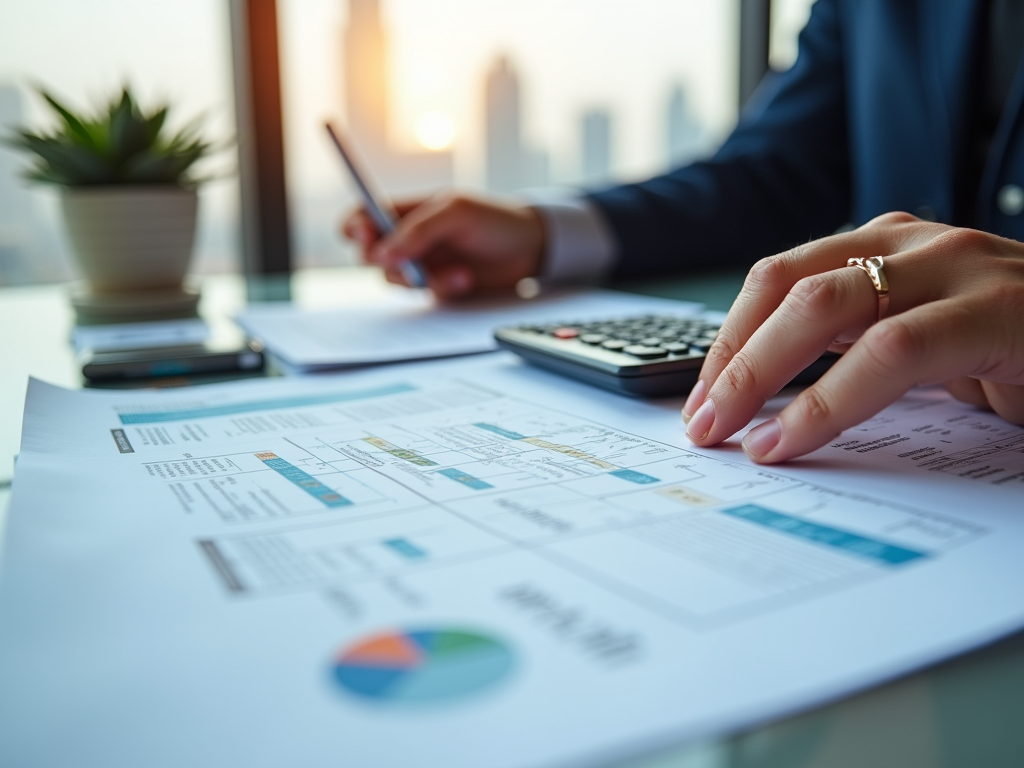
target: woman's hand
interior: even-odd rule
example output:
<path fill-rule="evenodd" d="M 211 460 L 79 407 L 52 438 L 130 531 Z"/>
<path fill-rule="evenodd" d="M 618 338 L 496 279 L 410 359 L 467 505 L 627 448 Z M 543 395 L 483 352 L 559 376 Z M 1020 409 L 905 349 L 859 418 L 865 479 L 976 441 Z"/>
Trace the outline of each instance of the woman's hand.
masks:
<path fill-rule="evenodd" d="M 513 289 L 519 280 L 539 274 L 546 233 L 540 216 L 534 209 L 466 196 L 445 194 L 397 205 L 400 220 L 394 233 L 384 237 L 379 236 L 370 218 L 363 209 L 354 210 L 343 223 L 343 234 L 360 244 L 364 261 L 381 266 L 390 282 L 406 285 L 400 267 L 401 262 L 412 259 L 419 260 L 427 273 L 428 286 L 440 299 L 449 299 L 480 291 Z"/>
<path fill-rule="evenodd" d="M 884 408 L 914 386 L 941 383 L 958 399 L 992 410 L 1013 423 L 1024 424 L 1024 244 L 985 233 L 921 221 L 908 214 L 892 213 L 877 218 L 857 230 L 816 241 L 755 264 L 704 363 L 699 380 L 682 411 L 690 440 L 703 447 L 720 443 L 742 428 L 792 377 L 828 349 L 846 352 L 818 382 L 805 390 L 775 418 L 749 431 L 742 445 L 754 461 L 771 464 L 813 451 Z M 883 256 L 890 297 L 888 316 L 877 322 L 878 294 L 869 276 L 859 269 L 846 267 L 848 258 Z"/>

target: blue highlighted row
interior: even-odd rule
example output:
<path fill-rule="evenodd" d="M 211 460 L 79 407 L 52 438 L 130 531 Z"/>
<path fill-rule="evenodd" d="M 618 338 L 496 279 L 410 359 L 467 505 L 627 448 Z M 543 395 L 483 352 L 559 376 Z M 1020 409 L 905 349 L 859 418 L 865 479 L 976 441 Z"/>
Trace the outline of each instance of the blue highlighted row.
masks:
<path fill-rule="evenodd" d="M 788 515 L 772 511 L 753 504 L 748 504 L 730 509 L 721 510 L 723 514 L 742 519 L 802 539 L 843 551 L 856 556 L 891 566 L 900 565 L 929 556 L 924 553 L 873 539 L 839 529 L 810 522 Z"/>
<path fill-rule="evenodd" d="M 486 423 L 474 423 L 474 426 L 481 429 L 512 440 L 523 440 L 527 437 L 511 430 L 507 430 L 495 425 Z"/>
<path fill-rule="evenodd" d="M 282 475 L 289 481 L 316 498 L 326 506 L 332 508 L 350 506 L 352 502 L 302 470 L 286 461 L 272 454 L 257 455 L 265 465 Z"/>
<path fill-rule="evenodd" d="M 659 479 L 630 469 L 621 469 L 610 472 L 611 475 L 630 482 L 638 484 L 650 484 L 659 482 Z"/>
<path fill-rule="evenodd" d="M 490 484 L 460 470 L 452 468 L 437 470 L 441 474 L 466 486 L 475 490 L 484 490 L 494 487 Z"/>
<path fill-rule="evenodd" d="M 118 414 L 122 424 L 141 424 L 236 415 L 244 413 L 345 402 L 410 392 L 417 388 L 407 384 L 397 384 L 389 386 L 346 392 L 271 399 L 179 410 Z"/>
<path fill-rule="evenodd" d="M 398 553 L 409 559 L 421 559 L 427 557 L 427 552 L 403 538 L 384 540 L 384 545 L 392 549 Z"/>

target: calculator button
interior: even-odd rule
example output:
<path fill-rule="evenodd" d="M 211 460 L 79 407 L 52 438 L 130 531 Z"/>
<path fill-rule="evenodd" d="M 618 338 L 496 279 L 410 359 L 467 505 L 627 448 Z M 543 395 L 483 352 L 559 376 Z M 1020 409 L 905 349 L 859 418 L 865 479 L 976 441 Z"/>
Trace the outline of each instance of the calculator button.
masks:
<path fill-rule="evenodd" d="M 655 336 L 651 336 L 644 338 L 640 341 L 640 344 L 653 347 L 662 345 L 663 338 Z"/>
<path fill-rule="evenodd" d="M 576 328 L 568 327 L 560 327 L 552 331 L 551 335 L 560 339 L 573 339 L 579 337 L 579 332 Z"/>
<path fill-rule="evenodd" d="M 689 345 L 685 343 L 665 343 L 661 345 L 668 353 L 677 355 L 686 354 L 689 350 Z"/>
<path fill-rule="evenodd" d="M 604 348 L 613 351 L 620 351 L 625 349 L 629 344 L 625 341 L 616 339 L 612 339 L 604 342 L 600 345 Z"/>
<path fill-rule="evenodd" d="M 710 348 L 713 342 L 706 340 L 700 340 L 693 342 L 690 346 L 692 352 L 700 354 L 705 354 Z"/>
<path fill-rule="evenodd" d="M 580 336 L 580 341 L 589 345 L 598 345 L 608 340 L 608 336 L 602 333 L 587 333 Z"/>
<path fill-rule="evenodd" d="M 667 356 L 668 352 L 664 349 L 656 346 L 636 345 L 625 346 L 623 350 L 626 354 L 643 359 L 654 359 Z"/>

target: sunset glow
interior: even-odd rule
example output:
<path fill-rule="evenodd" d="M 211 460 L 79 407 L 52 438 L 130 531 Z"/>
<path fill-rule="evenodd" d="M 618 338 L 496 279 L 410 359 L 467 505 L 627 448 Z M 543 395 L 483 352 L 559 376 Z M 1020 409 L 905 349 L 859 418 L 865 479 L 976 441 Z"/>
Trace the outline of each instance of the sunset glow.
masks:
<path fill-rule="evenodd" d="M 449 148 L 454 140 L 455 132 L 454 121 L 445 113 L 437 110 L 424 113 L 417 120 L 415 126 L 415 133 L 417 141 L 427 150 L 438 151 Z"/>

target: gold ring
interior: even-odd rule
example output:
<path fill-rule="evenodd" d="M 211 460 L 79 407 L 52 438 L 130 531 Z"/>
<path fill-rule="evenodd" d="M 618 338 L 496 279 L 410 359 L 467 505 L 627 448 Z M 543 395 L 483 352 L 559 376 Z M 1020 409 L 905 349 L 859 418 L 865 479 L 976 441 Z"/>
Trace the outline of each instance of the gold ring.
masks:
<path fill-rule="evenodd" d="M 847 267 L 855 267 L 865 272 L 870 278 L 878 296 L 878 311 L 876 323 L 886 317 L 889 307 L 889 284 L 883 269 L 884 260 L 880 255 L 867 258 L 850 258 L 847 263 Z"/>

